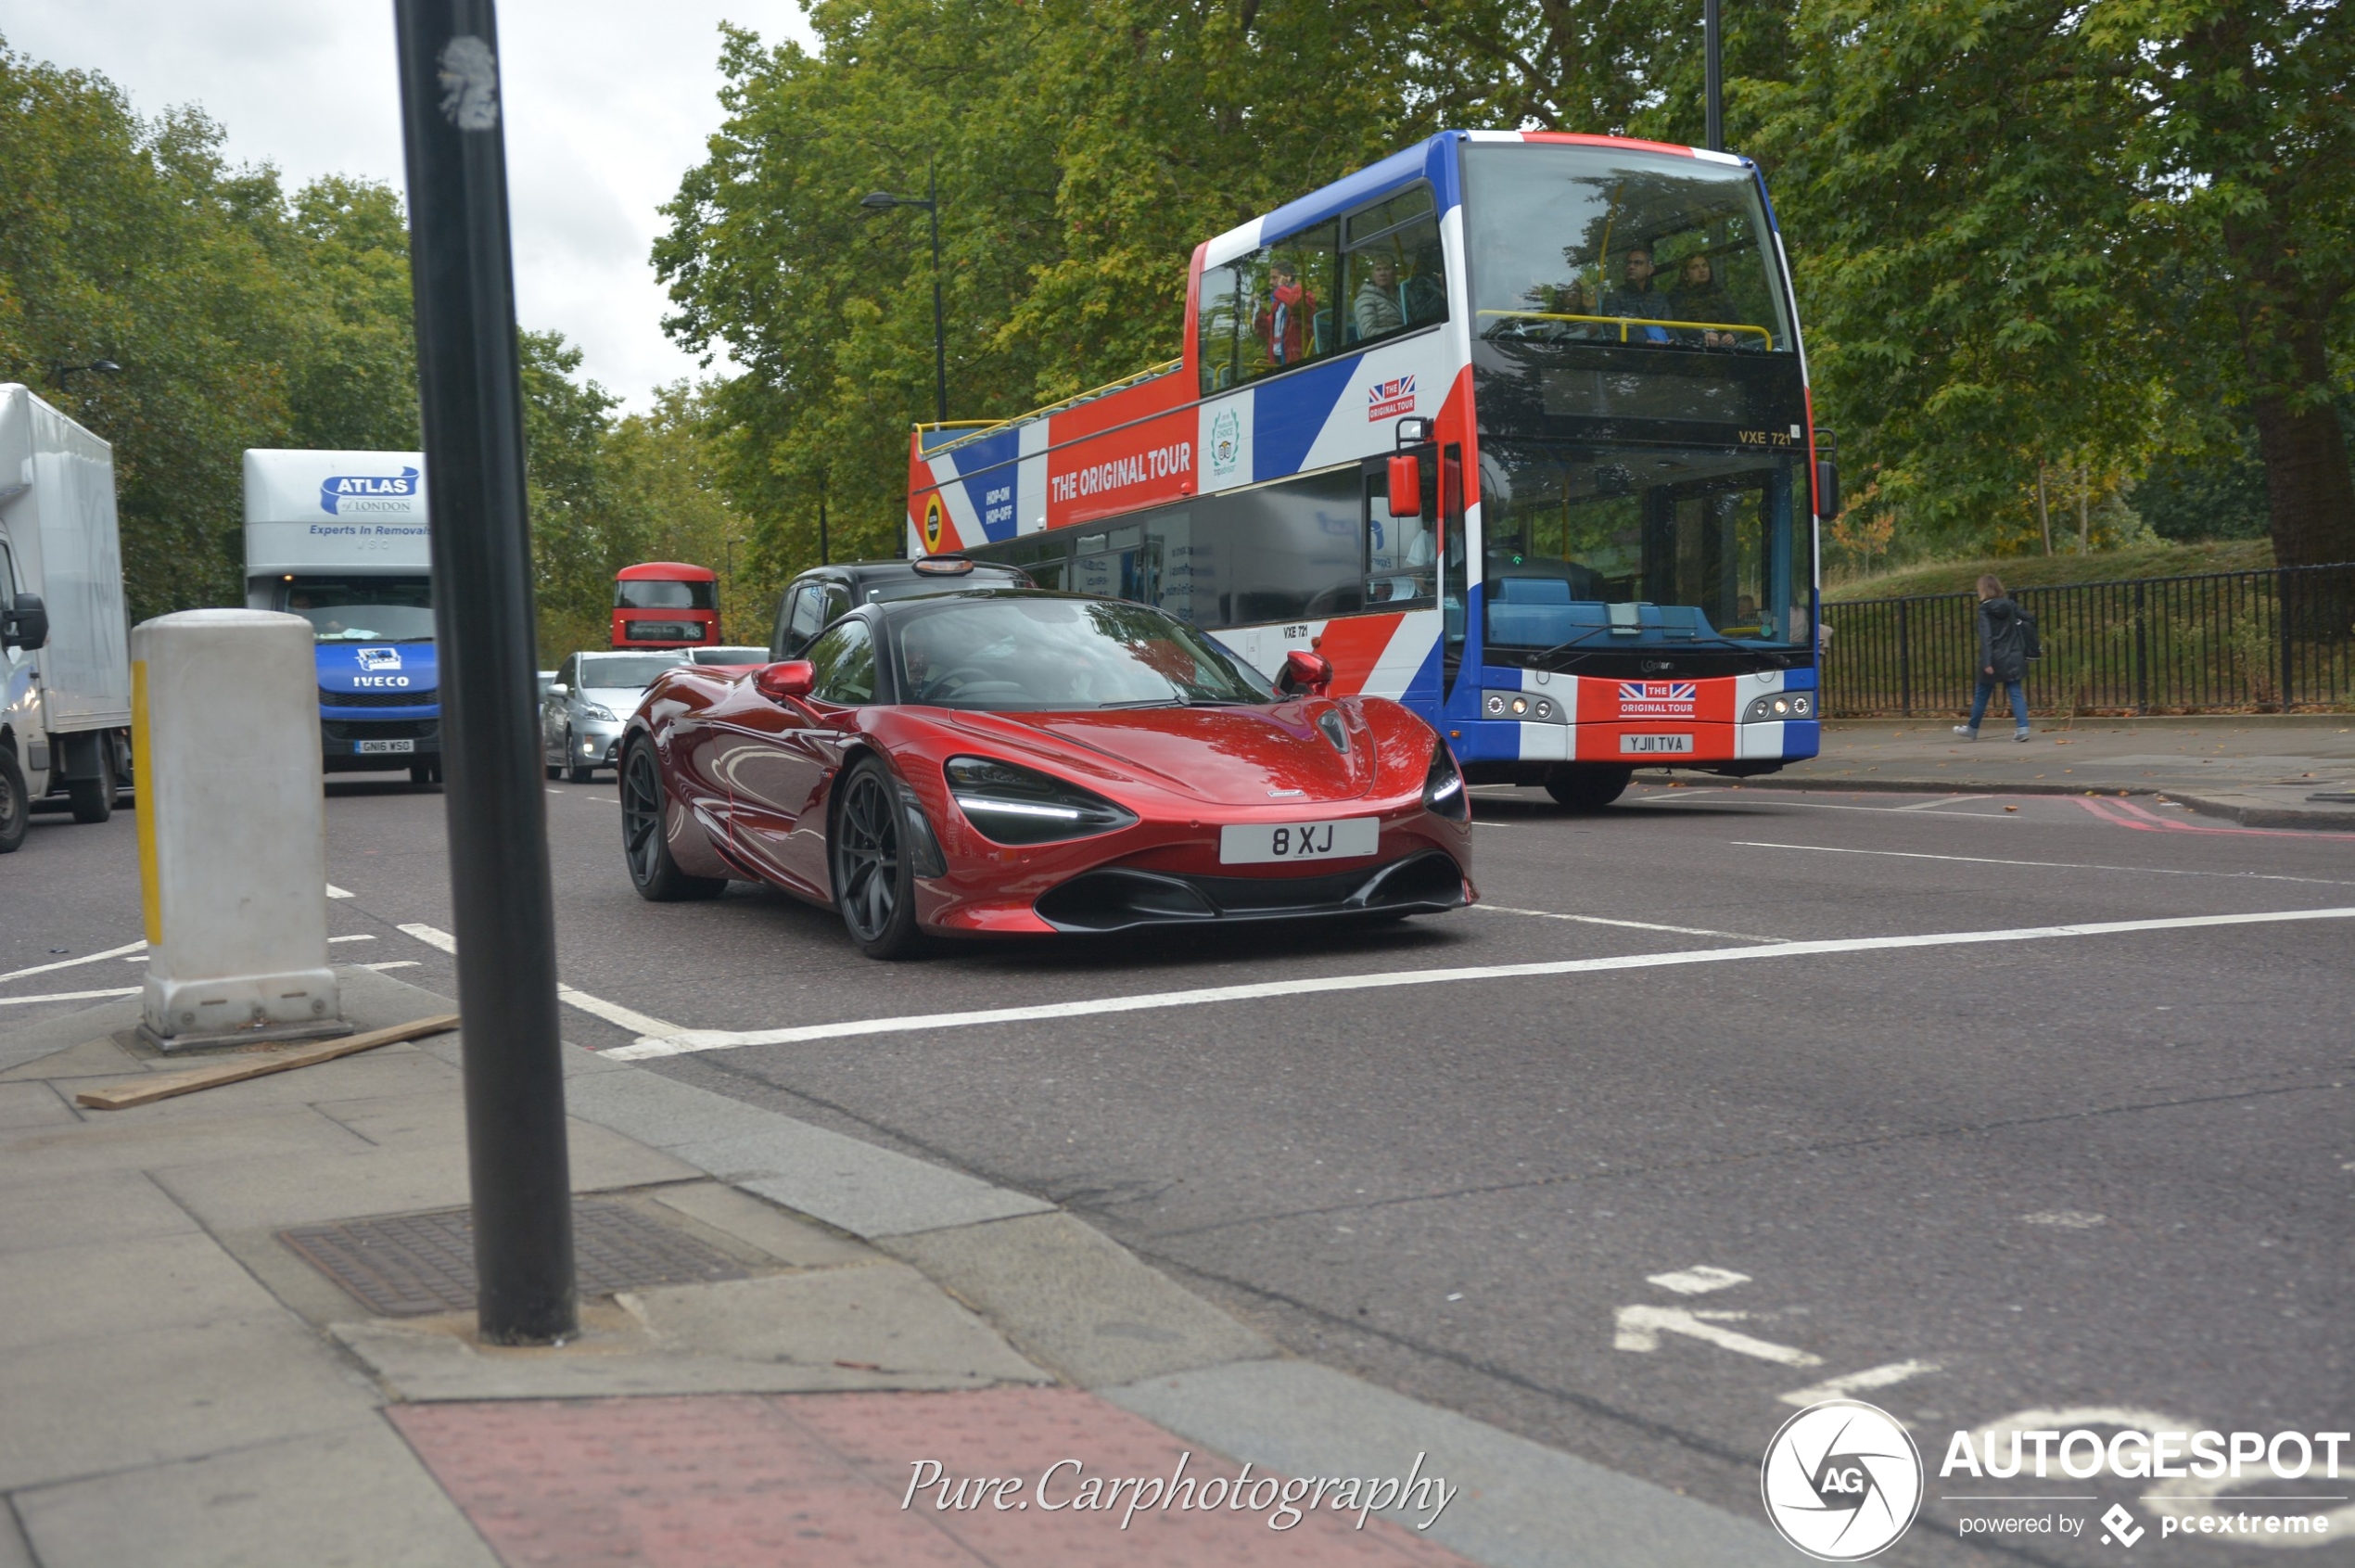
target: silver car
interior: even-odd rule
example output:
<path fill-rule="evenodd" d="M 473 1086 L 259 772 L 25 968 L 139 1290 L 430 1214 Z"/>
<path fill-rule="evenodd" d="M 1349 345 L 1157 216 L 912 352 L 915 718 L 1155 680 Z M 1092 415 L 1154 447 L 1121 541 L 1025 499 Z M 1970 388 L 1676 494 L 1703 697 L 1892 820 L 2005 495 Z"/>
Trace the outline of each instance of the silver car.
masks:
<path fill-rule="evenodd" d="M 562 662 L 541 705 L 543 762 L 550 779 L 561 774 L 572 783 L 589 783 L 597 768 L 617 766 L 617 748 L 624 725 L 644 691 L 664 670 L 689 661 L 686 649 L 659 651 L 576 653 Z"/>

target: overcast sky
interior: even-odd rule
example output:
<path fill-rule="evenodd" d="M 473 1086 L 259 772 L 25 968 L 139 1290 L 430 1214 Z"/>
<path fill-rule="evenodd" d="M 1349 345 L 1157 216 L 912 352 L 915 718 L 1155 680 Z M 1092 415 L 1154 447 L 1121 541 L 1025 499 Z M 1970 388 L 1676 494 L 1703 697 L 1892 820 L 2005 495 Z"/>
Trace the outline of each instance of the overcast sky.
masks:
<path fill-rule="evenodd" d="M 647 261 L 659 213 L 719 123 L 718 23 L 724 19 L 773 41 L 788 35 L 814 43 L 796 0 L 504 0 L 499 9 L 519 318 L 526 327 L 557 329 L 585 351 L 584 371 L 639 408 L 653 386 L 697 372 L 660 329 L 668 300 Z M 143 115 L 195 102 L 224 128 L 231 161 L 274 163 L 290 189 L 317 175 L 340 172 L 404 186 L 389 0 L 0 0 L 0 33 L 16 51 L 112 78 Z"/>

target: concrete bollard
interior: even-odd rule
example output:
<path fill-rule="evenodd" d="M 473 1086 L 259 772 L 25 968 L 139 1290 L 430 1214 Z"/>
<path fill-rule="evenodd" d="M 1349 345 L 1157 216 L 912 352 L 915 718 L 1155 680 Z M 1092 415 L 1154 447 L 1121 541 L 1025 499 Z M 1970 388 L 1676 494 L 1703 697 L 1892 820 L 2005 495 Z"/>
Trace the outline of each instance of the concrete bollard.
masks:
<path fill-rule="evenodd" d="M 298 615 L 214 608 L 167 615 L 137 625 L 132 638 L 134 747 L 138 782 L 137 827 L 149 960 L 141 1033 L 163 1050 L 347 1034 L 327 949 L 323 784 L 312 627 Z"/>

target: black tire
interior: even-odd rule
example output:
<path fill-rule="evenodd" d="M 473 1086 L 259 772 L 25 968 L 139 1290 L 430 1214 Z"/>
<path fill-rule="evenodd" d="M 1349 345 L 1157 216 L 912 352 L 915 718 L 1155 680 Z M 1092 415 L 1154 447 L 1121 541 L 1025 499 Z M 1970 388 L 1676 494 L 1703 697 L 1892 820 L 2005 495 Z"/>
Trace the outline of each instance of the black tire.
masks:
<path fill-rule="evenodd" d="M 713 899 L 725 890 L 726 879 L 694 876 L 681 871 L 668 849 L 665 821 L 665 800 L 658 766 L 650 744 L 641 742 L 626 748 L 619 770 L 620 797 L 625 859 L 634 887 L 642 898 L 657 903 Z"/>
<path fill-rule="evenodd" d="M 95 779 L 68 780 L 67 789 L 72 819 L 78 823 L 94 824 L 108 822 L 112 813 L 116 790 L 110 748 L 102 735 L 98 743 L 99 774 Z"/>
<path fill-rule="evenodd" d="M 568 726 L 564 736 L 565 775 L 568 782 L 578 784 L 592 782 L 594 771 L 593 766 L 580 766 L 573 760 L 573 752 L 575 738 Z"/>
<path fill-rule="evenodd" d="M 915 917 L 912 861 L 907 852 L 905 825 L 895 783 L 882 763 L 872 757 L 861 759 L 842 775 L 836 787 L 828 846 L 828 859 L 836 906 L 854 942 L 865 955 L 881 961 L 911 957 L 923 943 Z"/>
<path fill-rule="evenodd" d="M 21 846 L 29 827 L 31 809 L 29 788 L 13 751 L 0 746 L 0 854 L 13 852 Z"/>
<path fill-rule="evenodd" d="M 425 788 L 439 784 L 441 781 L 441 771 L 439 763 L 417 763 L 411 766 L 409 772 L 412 785 L 417 788 Z"/>
<path fill-rule="evenodd" d="M 1603 809 L 1621 797 L 1632 780 L 1633 768 L 1592 766 L 1566 769 L 1548 776 L 1544 786 L 1558 804 L 1573 810 L 1589 811 Z"/>

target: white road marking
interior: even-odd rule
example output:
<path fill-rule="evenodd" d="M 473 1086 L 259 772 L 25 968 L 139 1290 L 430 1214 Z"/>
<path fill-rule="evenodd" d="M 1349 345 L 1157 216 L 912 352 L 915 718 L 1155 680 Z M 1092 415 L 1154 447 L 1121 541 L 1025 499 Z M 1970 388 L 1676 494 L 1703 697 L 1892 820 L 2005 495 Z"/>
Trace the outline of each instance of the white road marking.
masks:
<path fill-rule="evenodd" d="M 556 991 L 560 1001 L 621 1026 L 644 1039 L 663 1039 L 686 1033 L 683 1027 L 586 993 L 559 981 Z M 423 924 L 402 924 L 397 928 L 431 947 L 454 955 L 457 950 L 452 935 Z"/>
<path fill-rule="evenodd" d="M 1744 1319 L 1748 1314 L 1737 1312 L 1702 1312 L 1678 1307 L 1641 1305 L 1622 1307 L 1616 1310 L 1614 1349 L 1648 1354 L 1658 1349 L 1661 1333 L 1676 1333 L 1753 1358 L 1790 1367 L 1821 1366 L 1823 1358 L 1809 1352 L 1768 1342 L 1718 1326 L 1725 1321 Z"/>
<path fill-rule="evenodd" d="M 361 934 L 332 937 L 327 939 L 332 944 L 367 941 L 378 939 L 374 934 Z"/>
<path fill-rule="evenodd" d="M 143 953 L 146 945 L 143 940 L 82 957 L 67 959 L 20 969 L 0 975 L 0 983 L 130 954 Z"/>
<path fill-rule="evenodd" d="M 1735 846 L 1861 855 L 2047 869 L 2082 869 L 2249 880 L 2270 880 L 2334 886 L 2355 886 L 2349 880 L 2303 877 L 2285 874 L 2124 866 L 2100 863 L 2058 862 L 1805 845 L 1762 841 L 1728 841 Z"/>
<path fill-rule="evenodd" d="M 1683 1294 L 1701 1294 L 1750 1281 L 1750 1276 L 1711 1266 L 1698 1266 L 1647 1277 L 1648 1282 Z"/>
<path fill-rule="evenodd" d="M 331 899 L 346 899 L 353 898 L 354 894 L 349 890 L 341 888 L 332 884 L 326 884 L 325 888 L 325 896 Z"/>
<path fill-rule="evenodd" d="M 1699 928 L 1581 914 L 1575 914 L 1481 903 L 1470 907 L 1496 912 L 1612 926 L 1617 926 L 1697 936 L 1725 937 L 1761 942 L 1776 942 L 1783 938 L 1705 928 Z"/>
<path fill-rule="evenodd" d="M 1907 1360 L 1860 1370 L 1777 1396 L 1779 1402 L 1802 1407 L 1864 1391 L 1884 1387 L 1941 1369 L 1937 1361 Z"/>
<path fill-rule="evenodd" d="M 1836 809 L 1890 814 L 1905 809 L 1902 807 L 1874 807 L 1776 798 L 1768 798 L 1780 792 L 1744 792 L 1750 802 L 1815 809 Z M 1992 813 L 1952 813 L 1954 820 L 1976 820 L 1994 822 L 2008 822 L 2016 819 Z M 1679 803 L 1679 797 L 1650 800 L 1647 803 Z"/>
<path fill-rule="evenodd" d="M 2020 1216 L 2022 1221 L 2032 1225 L 2074 1230 L 2088 1230 L 2107 1224 L 2107 1217 L 2103 1214 L 2064 1210 L 2034 1213 Z"/>
<path fill-rule="evenodd" d="M 1963 796 L 1937 797 L 1890 809 L 1898 811 L 1923 811 L 1952 804 L 1993 798 L 1991 795 L 1967 795 Z"/>
<path fill-rule="evenodd" d="M 112 998 L 142 994 L 144 988 L 106 988 L 17 997 L 0 998 L 0 1006 Z"/>
<path fill-rule="evenodd" d="M 393 969 L 420 966 L 417 961 L 392 961 L 363 964 L 356 966 L 363 969 L 379 972 Z"/>
<path fill-rule="evenodd" d="M 694 1052 L 873 1035 L 1348 991 L 1864 951 L 1995 943 L 2225 926 L 2355 918 L 2355 908 L 2341 908 L 2179 917 L 2007 929 L 1773 943 L 1738 948 L 1676 950 L 1580 960 L 1403 971 L 1267 982 L 996 1009 L 860 1019 L 758 1031 L 685 1030 L 661 1038 L 647 1038 L 603 1053 L 618 1059 L 637 1060 Z"/>

